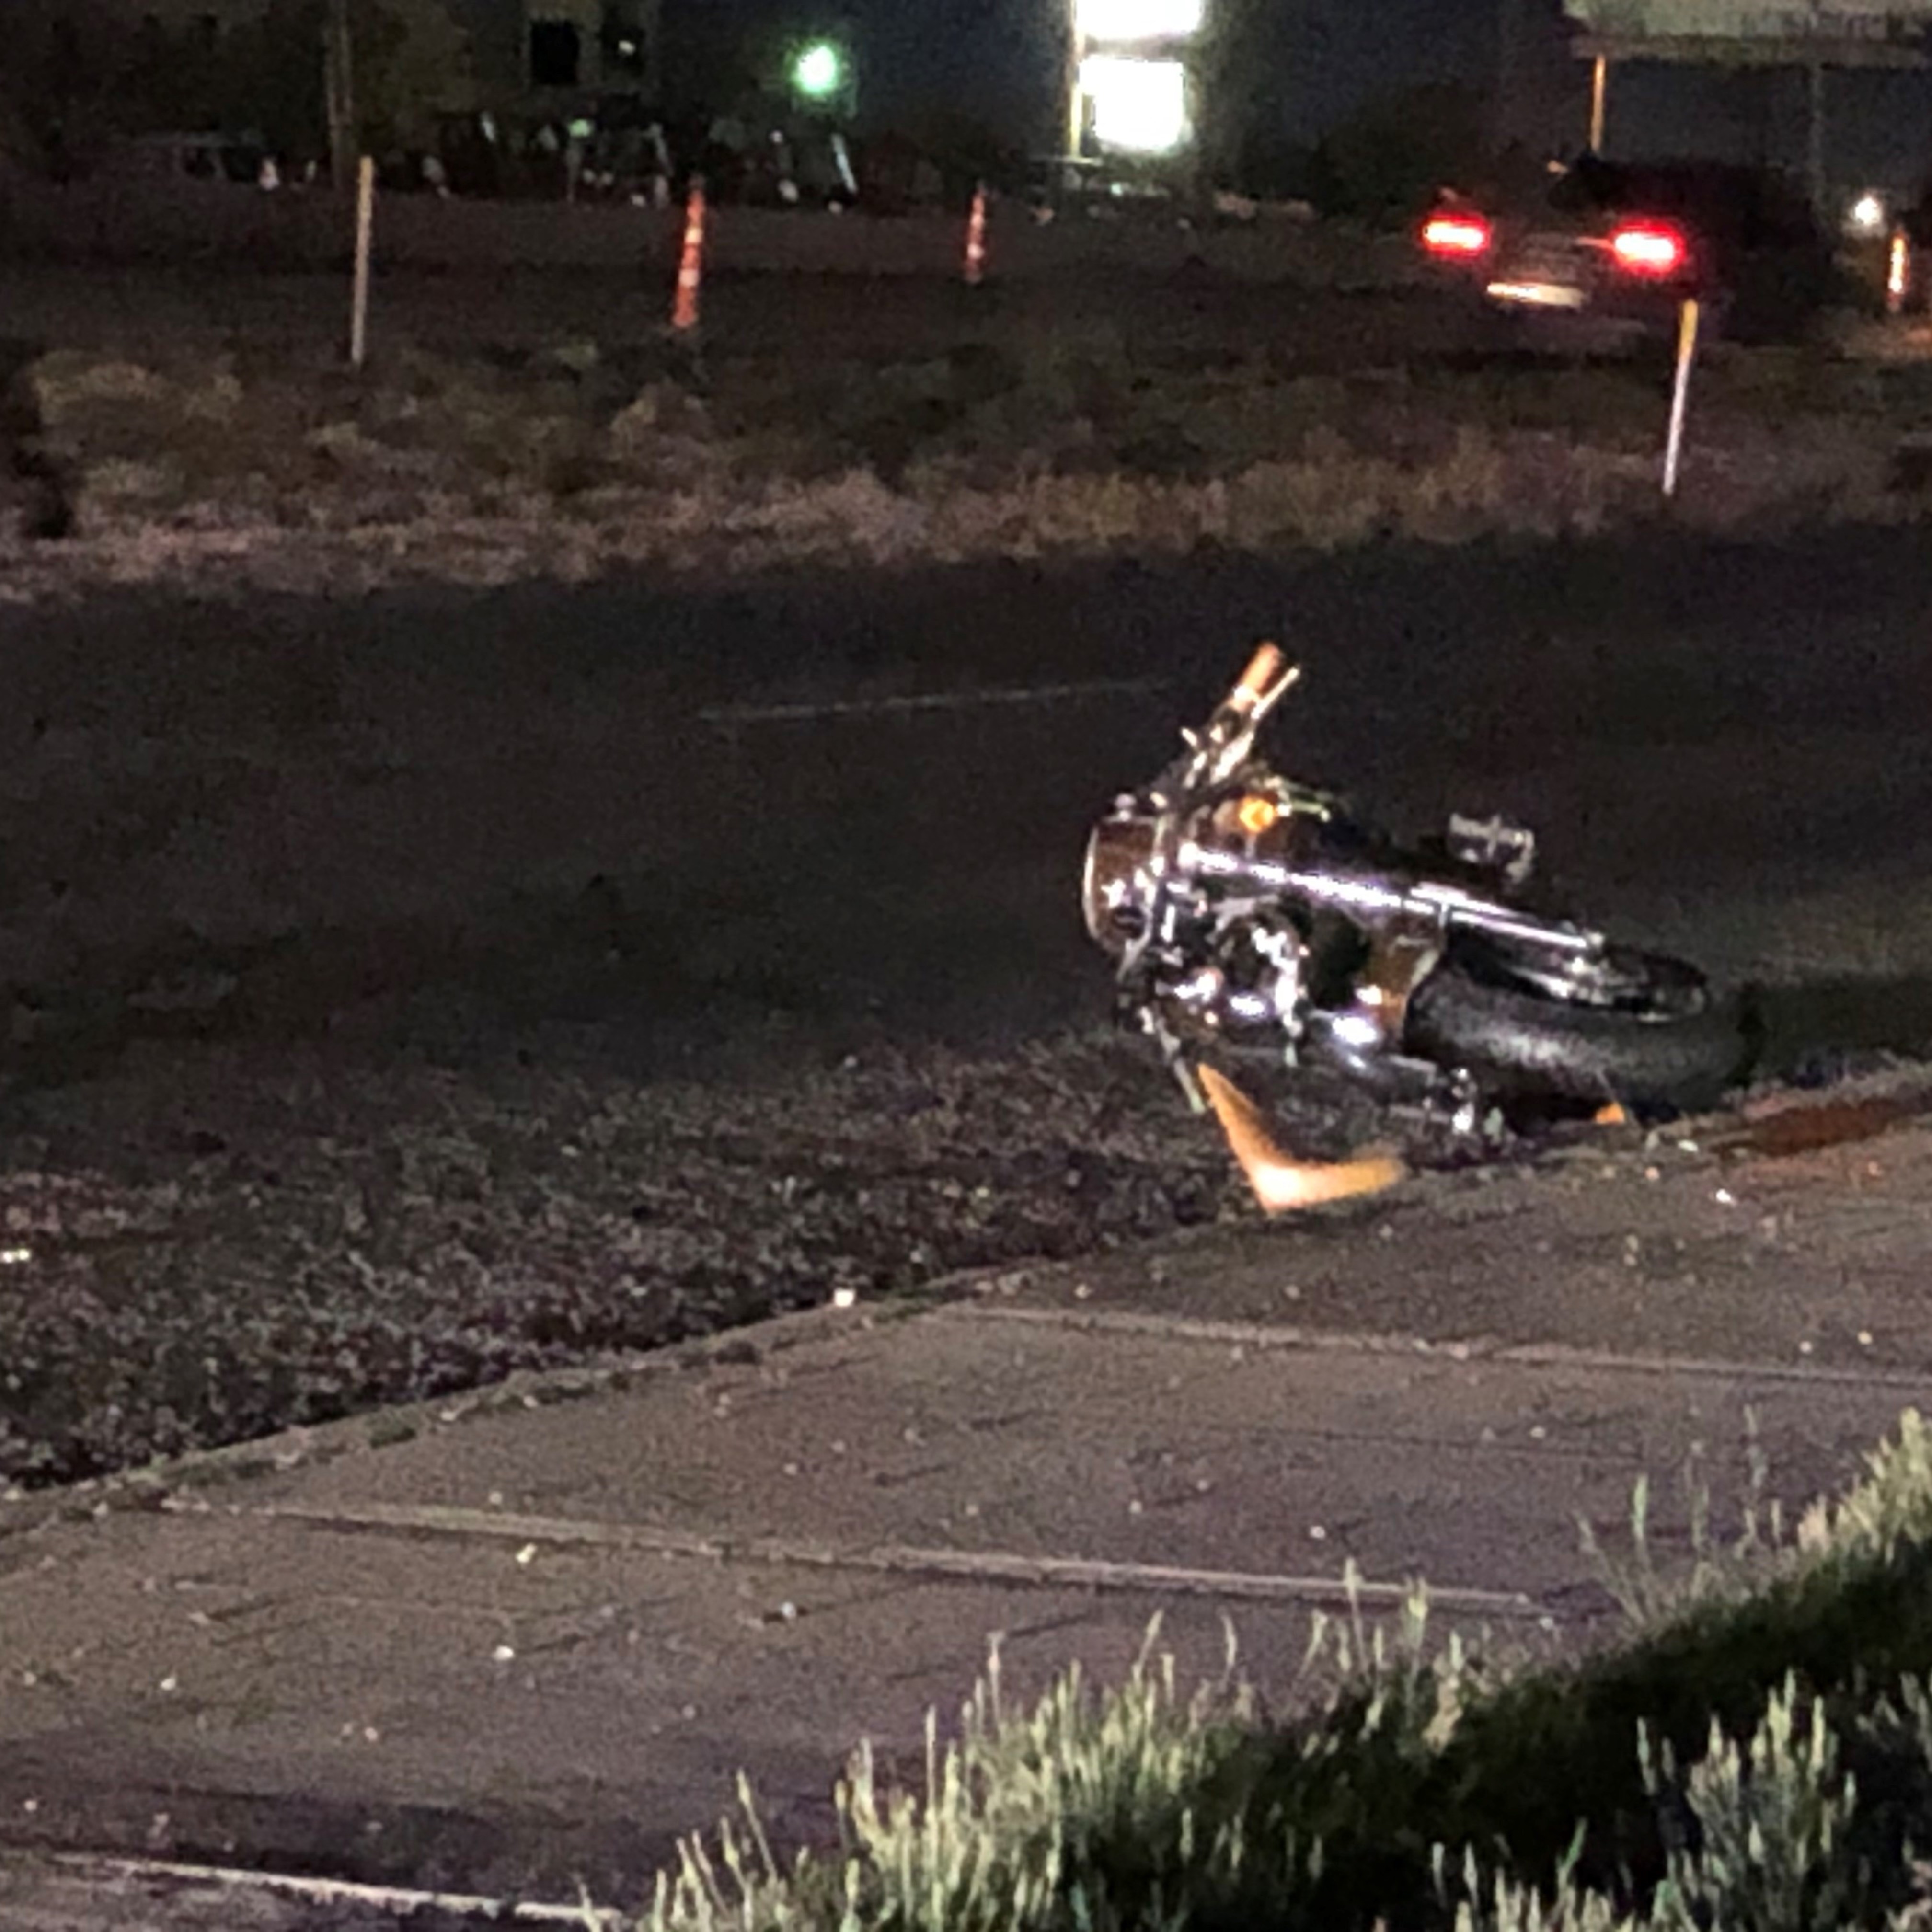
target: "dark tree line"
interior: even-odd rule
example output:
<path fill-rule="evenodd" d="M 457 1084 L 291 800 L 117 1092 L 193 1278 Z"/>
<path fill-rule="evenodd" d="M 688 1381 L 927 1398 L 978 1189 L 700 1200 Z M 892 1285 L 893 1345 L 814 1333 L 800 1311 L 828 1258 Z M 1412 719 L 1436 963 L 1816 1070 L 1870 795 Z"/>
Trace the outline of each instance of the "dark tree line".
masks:
<path fill-rule="evenodd" d="M 0 69 L 0 144 L 38 159 L 81 157 L 112 137 L 159 130 L 247 132 L 282 154 L 318 159 L 327 153 L 324 46 L 328 0 L 270 0 L 259 14 L 225 22 L 216 31 L 196 23 L 174 28 L 149 17 L 129 34 L 122 11 L 96 0 L 8 0 L 8 57 Z M 440 113 L 475 107 L 478 92 L 472 51 L 444 0 L 350 0 L 358 139 L 374 152 L 416 139 Z"/>

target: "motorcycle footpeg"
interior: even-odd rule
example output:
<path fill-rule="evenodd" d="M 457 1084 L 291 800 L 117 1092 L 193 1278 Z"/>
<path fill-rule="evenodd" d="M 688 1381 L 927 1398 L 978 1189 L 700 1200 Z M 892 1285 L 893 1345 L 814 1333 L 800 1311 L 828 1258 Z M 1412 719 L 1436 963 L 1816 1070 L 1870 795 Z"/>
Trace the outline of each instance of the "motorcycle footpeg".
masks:
<path fill-rule="evenodd" d="M 1474 1079 L 1466 1072 L 1460 1071 L 1444 1076 L 1438 1070 L 1433 1087 L 1423 1104 L 1425 1121 L 1431 1128 L 1446 1132 L 1459 1142 L 1486 1144 L 1494 1140 L 1501 1117 L 1492 1109 L 1485 1110 L 1484 1094 Z"/>

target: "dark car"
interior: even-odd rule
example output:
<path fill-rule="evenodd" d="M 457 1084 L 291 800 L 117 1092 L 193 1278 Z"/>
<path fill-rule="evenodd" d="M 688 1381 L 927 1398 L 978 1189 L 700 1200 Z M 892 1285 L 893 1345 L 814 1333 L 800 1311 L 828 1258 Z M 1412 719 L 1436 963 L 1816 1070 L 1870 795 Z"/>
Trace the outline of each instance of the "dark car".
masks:
<path fill-rule="evenodd" d="M 104 171 L 122 177 L 176 184 L 188 182 L 257 188 L 265 184 L 265 165 L 272 159 L 266 145 L 257 140 L 214 132 L 149 134 L 116 143 L 106 152 Z"/>
<path fill-rule="evenodd" d="M 1622 164 L 1589 156 L 1549 176 L 1546 185 L 1533 196 L 1446 196 L 1420 228 L 1422 247 L 1447 274 L 1498 311 L 1534 320 L 1540 327 L 1580 341 L 1665 337 L 1675 332 L 1686 298 L 1700 302 L 1702 324 L 1744 341 L 1802 338 L 1838 296 L 1834 248 L 1801 190 L 1775 171 L 1701 161 Z"/>

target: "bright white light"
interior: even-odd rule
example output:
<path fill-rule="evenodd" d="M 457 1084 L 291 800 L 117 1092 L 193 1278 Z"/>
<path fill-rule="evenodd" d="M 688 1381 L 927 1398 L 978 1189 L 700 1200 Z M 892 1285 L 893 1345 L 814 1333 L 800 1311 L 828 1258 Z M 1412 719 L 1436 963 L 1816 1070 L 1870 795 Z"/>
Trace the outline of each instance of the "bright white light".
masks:
<path fill-rule="evenodd" d="M 1077 0 L 1077 31 L 1088 40 L 1121 43 L 1191 35 L 1200 28 L 1204 16 L 1204 0 Z"/>
<path fill-rule="evenodd" d="M 1186 95 L 1186 69 L 1179 62 L 1148 62 L 1096 56 L 1083 61 L 1080 71 L 1081 87 L 1094 104 L 1094 134 L 1102 147 L 1150 153 L 1168 153 L 1184 145 L 1190 132 Z"/>
<path fill-rule="evenodd" d="M 1876 193 L 1867 192 L 1858 197 L 1851 208 L 1850 218 L 1852 226 L 1860 232 L 1869 234 L 1876 232 L 1883 226 L 1887 215 L 1883 200 Z"/>

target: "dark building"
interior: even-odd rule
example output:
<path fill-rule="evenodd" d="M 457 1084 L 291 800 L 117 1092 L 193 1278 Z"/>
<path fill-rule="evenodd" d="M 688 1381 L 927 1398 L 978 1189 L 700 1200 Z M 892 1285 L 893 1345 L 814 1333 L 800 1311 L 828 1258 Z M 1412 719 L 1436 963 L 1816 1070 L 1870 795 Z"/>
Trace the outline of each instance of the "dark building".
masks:
<path fill-rule="evenodd" d="M 592 92 L 632 92 L 652 98 L 659 91 L 662 64 L 659 0 L 449 0 L 453 10 L 471 35 L 483 89 L 494 97 Z"/>
<path fill-rule="evenodd" d="M 554 95 L 617 92 L 655 96 L 661 75 L 660 0 L 443 0 L 453 20 L 466 33 L 473 54 L 476 82 L 484 100 L 505 106 Z M 82 0 L 82 4 L 123 23 L 131 36 L 152 24 L 171 33 L 194 34 L 214 52 L 229 31 L 260 20 L 269 9 L 269 0 Z"/>

